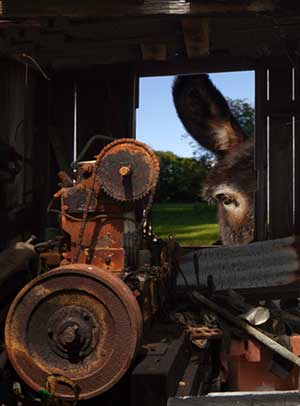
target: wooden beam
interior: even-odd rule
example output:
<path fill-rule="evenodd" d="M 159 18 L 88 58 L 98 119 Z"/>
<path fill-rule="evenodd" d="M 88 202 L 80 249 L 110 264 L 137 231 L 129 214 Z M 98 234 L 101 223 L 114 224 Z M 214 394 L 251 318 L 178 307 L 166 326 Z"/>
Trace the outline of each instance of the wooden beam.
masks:
<path fill-rule="evenodd" d="M 191 1 L 191 12 L 194 13 L 212 14 L 219 13 L 231 13 L 260 12 L 271 11 L 274 9 L 273 0 L 253 0 L 249 2 L 242 4 L 237 4 L 229 0 L 222 4 L 214 3 L 206 1 L 203 2 Z"/>
<path fill-rule="evenodd" d="M 290 235 L 294 232 L 293 225 L 293 126 L 292 111 L 285 116 L 275 116 L 268 108 L 269 126 L 269 198 L 270 202 L 269 207 L 269 216 L 270 220 L 269 229 L 269 238 L 278 238 Z M 266 102 L 274 105 L 289 105 L 292 98 L 292 66 L 273 68 L 269 70 L 269 101 Z"/>
<path fill-rule="evenodd" d="M 296 389 L 295 391 L 282 391 L 264 392 L 226 392 L 210 393 L 209 395 L 205 396 L 174 398 L 169 398 L 168 402 L 168 406 L 277 406 L 281 405 L 288 406 L 297 406 L 299 403 L 299 393 Z"/>
<path fill-rule="evenodd" d="M 214 56 L 190 59 L 186 58 L 179 58 L 172 61 L 167 61 L 163 62 L 159 61 L 147 61 L 143 63 L 138 63 L 135 65 L 137 73 L 141 76 L 161 76 L 207 72 L 217 72 L 249 70 L 253 70 L 256 62 L 254 58 L 240 57 L 234 57 L 227 55 L 222 56 Z"/>
<path fill-rule="evenodd" d="M 212 55 L 199 58 L 189 59 L 185 57 L 181 57 L 163 62 L 159 61 L 147 61 L 140 63 L 135 63 L 135 70 L 140 77 L 160 76 L 164 76 L 181 74 L 204 73 L 230 72 L 248 70 L 254 70 L 257 68 L 262 68 L 269 69 L 272 67 L 286 67 L 287 62 L 285 57 L 262 57 L 258 58 L 241 55 L 231 55 L 227 52 L 222 55 Z"/>
<path fill-rule="evenodd" d="M 167 58 L 167 45 L 165 44 L 141 44 L 141 48 L 143 59 L 143 60 L 150 61 L 165 61 Z"/>
<path fill-rule="evenodd" d="M 255 167 L 257 175 L 257 184 L 258 186 L 255 197 L 255 240 L 258 241 L 266 240 L 268 235 L 268 209 L 267 205 L 268 183 L 267 179 L 268 175 L 268 170 L 267 165 L 268 161 L 267 136 L 267 119 L 266 115 L 267 93 L 267 71 L 266 67 L 256 68 L 255 75 Z"/>
<path fill-rule="evenodd" d="M 72 2 L 57 0 L 46 0 L 41 4 L 37 4 L 35 0 L 28 0 L 26 4 L 19 0 L 9 0 L 5 6 L 4 11 L 4 16 L 18 17 L 47 16 L 56 16 L 63 15 L 71 17 L 88 17 L 92 15 L 94 17 L 115 17 L 134 16 L 171 14 L 185 14 L 190 12 L 190 5 L 184 0 L 169 0 L 165 1 L 159 0 L 147 0 L 143 2 L 136 0 L 129 3 L 121 0 L 104 0 L 100 2 L 96 0 L 89 0 L 84 3 L 80 0 L 73 0 Z"/>
<path fill-rule="evenodd" d="M 201 57 L 209 54 L 209 24 L 207 18 L 187 18 L 182 20 L 182 26 L 184 35 L 184 39 L 187 53 L 188 57 L 191 58 Z"/>
<path fill-rule="evenodd" d="M 91 137 L 96 134 L 100 134 L 115 138 L 134 137 L 135 121 L 135 109 L 136 105 L 135 92 L 136 80 L 135 75 L 130 66 L 124 64 L 117 66 L 108 66 L 105 68 L 87 70 L 73 71 L 77 87 L 77 117 L 78 139 L 78 152 L 80 153 L 83 148 Z M 88 159 L 98 153 L 104 143 L 98 142 L 92 145 L 84 159 Z"/>
<path fill-rule="evenodd" d="M 164 15 L 185 15 L 189 14 L 200 15 L 206 15 L 230 13 L 252 13 L 271 11 L 273 8 L 273 0 L 255 0 L 246 5 L 234 4 L 224 4 L 208 2 L 192 3 L 182 0 L 151 0 L 126 2 L 121 0 L 104 0 L 100 2 L 96 0 L 90 0 L 83 2 L 80 0 L 73 0 L 72 2 L 65 0 L 44 0 L 42 3 L 35 0 L 27 0 L 26 2 L 19 0 L 4 0 L 3 7 L 3 16 L 8 17 L 59 16 L 61 15 L 73 17 L 88 17 L 92 15 L 94 17 L 121 17 L 155 15 L 159 16 Z"/>

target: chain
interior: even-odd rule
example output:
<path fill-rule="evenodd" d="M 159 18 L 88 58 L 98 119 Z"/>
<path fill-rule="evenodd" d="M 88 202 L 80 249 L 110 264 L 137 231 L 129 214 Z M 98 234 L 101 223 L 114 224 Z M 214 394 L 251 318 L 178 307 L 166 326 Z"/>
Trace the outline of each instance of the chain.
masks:
<path fill-rule="evenodd" d="M 88 213 L 90 204 L 92 199 L 92 195 L 95 189 L 95 186 L 97 177 L 97 173 L 100 163 L 100 159 L 98 158 L 96 162 L 94 167 L 94 171 L 91 188 L 88 191 L 84 209 L 83 215 L 78 238 L 77 243 L 77 251 L 73 260 L 75 263 L 79 261 L 80 255 L 83 247 L 82 246 L 82 242 L 88 219 Z"/>
<path fill-rule="evenodd" d="M 143 210 L 143 214 L 142 219 L 137 231 L 140 232 L 141 230 L 144 236 L 147 232 L 146 230 L 147 224 L 149 219 L 148 218 L 149 212 L 152 205 L 155 193 L 156 187 L 156 185 L 154 185 L 149 197 L 148 202 L 145 209 Z M 152 231 L 151 229 L 151 233 L 152 235 Z"/>

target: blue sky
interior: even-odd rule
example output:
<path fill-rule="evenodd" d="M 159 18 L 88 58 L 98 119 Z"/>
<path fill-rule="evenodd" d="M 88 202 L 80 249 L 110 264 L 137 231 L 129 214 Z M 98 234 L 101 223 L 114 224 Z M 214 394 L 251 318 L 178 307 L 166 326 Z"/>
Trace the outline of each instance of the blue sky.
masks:
<path fill-rule="evenodd" d="M 136 135 L 137 139 L 144 142 L 156 150 L 172 151 L 179 156 L 188 157 L 192 156 L 192 150 L 189 144 L 191 138 L 184 137 L 185 130 L 178 118 L 173 104 L 171 90 L 174 76 L 167 76 L 165 77 L 140 78 L 140 91 L 139 108 L 137 111 L 137 128 Z M 254 72 L 250 71 L 241 72 L 219 73 L 210 75 L 211 79 L 225 97 L 245 99 L 254 106 Z"/>

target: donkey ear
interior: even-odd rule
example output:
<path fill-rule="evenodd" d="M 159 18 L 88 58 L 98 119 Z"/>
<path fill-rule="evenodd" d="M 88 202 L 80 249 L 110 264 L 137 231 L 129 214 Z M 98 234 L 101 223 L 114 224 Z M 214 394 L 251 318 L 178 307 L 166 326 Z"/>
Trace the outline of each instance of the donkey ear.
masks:
<path fill-rule="evenodd" d="M 173 83 L 173 98 L 177 113 L 187 131 L 200 145 L 218 155 L 223 155 L 236 145 L 245 141 L 245 135 L 237 121 L 233 116 L 225 99 L 206 74 L 198 75 L 178 76 Z"/>

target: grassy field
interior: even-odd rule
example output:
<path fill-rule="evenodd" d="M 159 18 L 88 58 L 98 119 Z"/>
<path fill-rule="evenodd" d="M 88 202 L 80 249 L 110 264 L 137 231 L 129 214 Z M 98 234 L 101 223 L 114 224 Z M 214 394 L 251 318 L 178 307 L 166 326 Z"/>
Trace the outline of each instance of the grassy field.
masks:
<path fill-rule="evenodd" d="M 154 204 L 151 217 L 153 228 L 155 233 L 162 238 L 167 238 L 170 233 L 175 234 L 178 241 L 181 245 L 193 245 L 210 244 L 218 239 L 218 226 L 216 223 L 216 208 L 205 203 L 169 203 L 165 204 Z"/>

